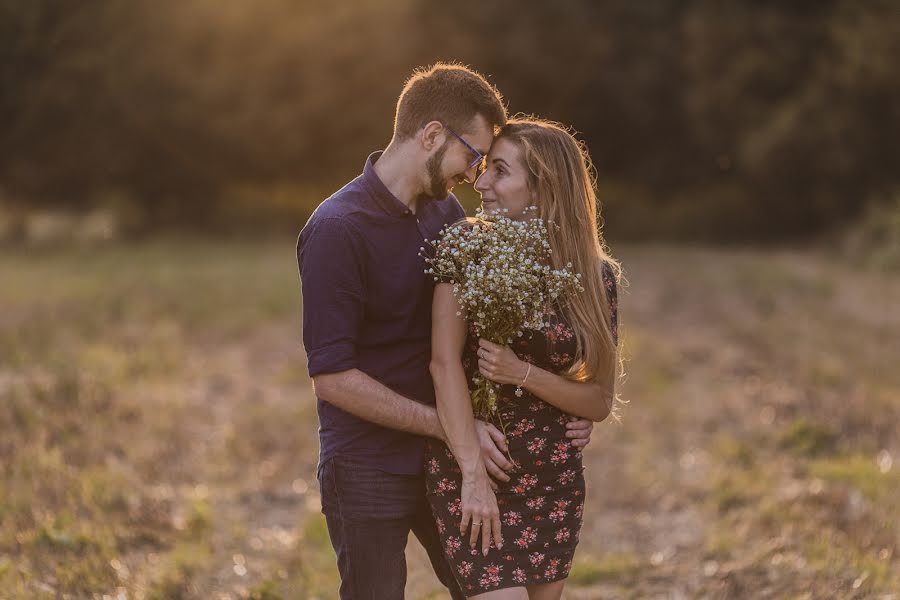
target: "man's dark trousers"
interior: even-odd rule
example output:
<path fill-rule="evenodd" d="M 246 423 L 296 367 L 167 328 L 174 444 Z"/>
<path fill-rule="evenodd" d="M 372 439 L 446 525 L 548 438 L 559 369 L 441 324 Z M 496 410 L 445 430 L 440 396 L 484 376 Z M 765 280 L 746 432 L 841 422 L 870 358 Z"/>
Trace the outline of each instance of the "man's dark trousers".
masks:
<path fill-rule="evenodd" d="M 403 598 L 407 574 L 405 552 L 409 531 L 413 532 L 427 552 L 435 572 L 455 600 L 461 600 L 465 598 L 452 574 L 443 552 L 434 520 L 425 495 L 424 476 L 388 473 L 371 467 L 360 460 L 338 455 L 324 463 L 319 472 L 322 506 L 341 576 L 340 599 L 345 600 L 394 600 Z"/>

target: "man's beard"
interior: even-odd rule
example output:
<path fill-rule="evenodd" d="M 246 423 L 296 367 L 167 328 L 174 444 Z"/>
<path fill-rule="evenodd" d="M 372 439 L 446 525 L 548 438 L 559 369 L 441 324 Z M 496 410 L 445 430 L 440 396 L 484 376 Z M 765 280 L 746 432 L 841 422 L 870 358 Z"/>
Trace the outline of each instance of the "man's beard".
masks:
<path fill-rule="evenodd" d="M 442 199 L 447 196 L 446 179 L 442 176 L 441 169 L 441 163 L 446 152 L 449 141 L 445 141 L 443 145 L 427 160 L 426 167 L 429 177 L 429 188 L 425 193 L 427 197 L 434 199 Z"/>

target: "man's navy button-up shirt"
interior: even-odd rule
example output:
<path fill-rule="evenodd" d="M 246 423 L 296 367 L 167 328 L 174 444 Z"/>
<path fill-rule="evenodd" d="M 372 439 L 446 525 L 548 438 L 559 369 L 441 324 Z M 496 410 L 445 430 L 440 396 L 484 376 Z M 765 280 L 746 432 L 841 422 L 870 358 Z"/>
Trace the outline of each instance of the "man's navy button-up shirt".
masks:
<path fill-rule="evenodd" d="M 421 202 L 414 214 L 387 189 L 372 168 L 382 153 L 376 152 L 368 158 L 363 173 L 319 205 L 301 232 L 297 246 L 303 302 L 303 337 L 310 377 L 356 368 L 404 397 L 432 406 L 436 401 L 429 371 L 431 310 L 434 281 L 424 273 L 426 266 L 419 252 L 426 239 L 435 240 L 443 227 L 464 217 L 464 210 L 452 193 L 446 199 Z M 319 467 L 335 455 L 353 456 L 390 473 L 419 474 L 422 468 L 424 439 L 415 435 L 383 427 L 357 417 L 319 398 L 317 402 L 320 443 Z M 359 402 L 374 401 L 360 397 Z"/>

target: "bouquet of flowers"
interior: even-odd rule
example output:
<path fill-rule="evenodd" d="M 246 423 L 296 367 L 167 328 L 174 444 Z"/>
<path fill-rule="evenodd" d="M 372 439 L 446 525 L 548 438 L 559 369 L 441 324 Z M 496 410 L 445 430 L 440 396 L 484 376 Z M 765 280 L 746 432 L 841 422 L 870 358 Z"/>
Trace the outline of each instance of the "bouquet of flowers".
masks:
<path fill-rule="evenodd" d="M 438 240 L 431 242 L 433 253 L 424 257 L 429 267 L 425 272 L 439 281 L 452 281 L 454 294 L 465 312 L 456 314 L 469 320 L 478 336 L 502 345 L 509 345 L 527 329 L 540 330 L 550 326 L 545 321 L 546 309 L 567 290 L 583 291 L 580 273 L 572 273 L 572 263 L 561 269 L 553 269 L 549 264 L 552 251 L 548 238 L 548 227 L 557 227 L 555 223 L 533 218 L 517 221 L 498 213 L 480 212 L 476 218 L 447 226 L 442 231 Z M 473 378 L 472 404 L 476 416 L 491 417 L 497 412 L 497 386 L 477 372 Z M 536 211 L 536 207 L 529 207 L 528 212 Z"/>

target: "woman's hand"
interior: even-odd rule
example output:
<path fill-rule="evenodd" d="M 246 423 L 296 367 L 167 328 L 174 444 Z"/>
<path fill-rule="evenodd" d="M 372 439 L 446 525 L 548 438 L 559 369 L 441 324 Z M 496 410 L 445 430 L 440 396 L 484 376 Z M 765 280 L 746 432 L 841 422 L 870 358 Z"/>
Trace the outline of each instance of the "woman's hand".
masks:
<path fill-rule="evenodd" d="M 506 384 L 520 385 L 528 372 L 528 364 L 517 357 L 511 348 L 493 343 L 480 337 L 478 354 L 479 358 L 479 371 L 486 378 L 497 383 Z M 571 443 L 574 447 L 582 449 L 590 443 L 594 424 L 591 420 L 574 416 L 570 416 L 566 426 L 567 430 L 566 437 L 572 439 Z M 493 476 L 494 471 L 490 471 Z"/>
<path fill-rule="evenodd" d="M 482 375 L 495 383 L 520 385 L 525 377 L 528 367 L 527 363 L 519 359 L 511 348 L 493 343 L 480 337 L 478 354 L 479 358 L 479 370 Z"/>
<path fill-rule="evenodd" d="M 484 471 L 478 471 L 476 475 L 469 477 L 464 476 L 461 491 L 461 501 L 462 519 L 460 523 L 460 534 L 463 539 L 471 523 L 471 530 L 469 536 L 470 547 L 475 547 L 479 537 L 481 538 L 481 546 L 483 555 L 487 555 L 492 537 L 497 548 L 502 548 L 502 538 L 498 504 L 494 492 L 489 484 L 489 478 Z"/>

